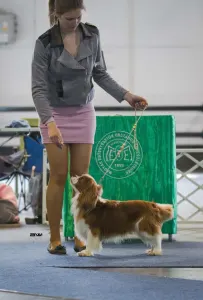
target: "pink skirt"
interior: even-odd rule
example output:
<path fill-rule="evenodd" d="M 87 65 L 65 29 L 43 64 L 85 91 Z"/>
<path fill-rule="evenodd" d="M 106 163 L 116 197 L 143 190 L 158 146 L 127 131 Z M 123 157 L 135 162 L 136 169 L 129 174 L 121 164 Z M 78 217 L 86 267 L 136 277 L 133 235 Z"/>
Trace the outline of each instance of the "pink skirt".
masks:
<path fill-rule="evenodd" d="M 56 107 L 52 109 L 55 122 L 60 131 L 62 135 L 64 144 L 71 144 L 76 143 L 80 144 L 81 143 L 94 144 L 94 139 L 96 128 L 96 116 L 94 107 L 92 101 L 90 103 L 84 106 L 78 107 L 80 106 L 74 107 Z M 40 130 L 43 144 L 52 143 L 48 135 L 48 129 L 46 125 L 40 124 Z"/>

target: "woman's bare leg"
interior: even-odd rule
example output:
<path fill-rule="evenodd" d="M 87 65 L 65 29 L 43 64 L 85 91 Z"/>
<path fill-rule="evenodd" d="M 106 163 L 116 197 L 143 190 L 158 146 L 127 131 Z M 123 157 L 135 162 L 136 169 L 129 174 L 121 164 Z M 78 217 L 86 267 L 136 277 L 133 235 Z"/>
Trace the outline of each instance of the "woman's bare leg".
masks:
<path fill-rule="evenodd" d="M 92 144 L 71 144 L 70 147 L 70 175 L 73 176 L 77 175 L 80 176 L 85 173 L 88 173 L 92 151 Z M 84 244 L 76 237 L 75 238 L 75 249 L 76 247 L 79 251 L 83 246 L 84 248 Z M 73 190 L 73 194 L 74 196 L 74 192 Z"/>
<path fill-rule="evenodd" d="M 60 229 L 60 222 L 62 214 L 63 201 L 63 197 L 64 189 L 67 177 L 68 169 L 68 146 L 64 145 L 62 149 L 58 148 L 55 144 L 46 144 L 45 147 L 46 147 L 48 159 L 50 167 L 50 177 L 48 185 L 46 198 L 47 208 L 48 219 L 50 228 L 50 238 L 51 248 L 55 248 L 57 246 L 61 244 Z"/>

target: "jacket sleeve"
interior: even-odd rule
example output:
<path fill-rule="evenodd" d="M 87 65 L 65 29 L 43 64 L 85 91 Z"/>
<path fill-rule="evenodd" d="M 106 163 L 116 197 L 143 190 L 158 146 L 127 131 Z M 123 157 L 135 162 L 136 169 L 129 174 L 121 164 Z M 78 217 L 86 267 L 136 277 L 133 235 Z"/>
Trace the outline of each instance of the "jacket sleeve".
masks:
<path fill-rule="evenodd" d="M 51 108 L 49 104 L 48 97 L 48 78 L 47 74 L 49 62 L 48 61 L 48 55 L 47 51 L 42 42 L 38 39 L 36 42 L 32 62 L 32 95 L 34 104 L 37 112 L 42 123 L 45 124 L 53 120 Z"/>
<path fill-rule="evenodd" d="M 108 74 L 102 49 L 101 48 L 100 36 L 98 34 L 98 45 L 97 56 L 95 65 L 93 69 L 93 78 L 96 83 L 104 90 L 113 97 L 119 102 L 121 102 L 124 100 L 124 96 L 128 91 L 121 86 Z"/>

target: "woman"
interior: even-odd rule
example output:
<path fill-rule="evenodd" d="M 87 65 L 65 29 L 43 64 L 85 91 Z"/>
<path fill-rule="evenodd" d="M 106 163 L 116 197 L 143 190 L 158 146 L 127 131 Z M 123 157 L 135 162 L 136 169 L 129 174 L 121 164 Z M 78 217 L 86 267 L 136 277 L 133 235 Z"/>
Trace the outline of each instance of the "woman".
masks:
<path fill-rule="evenodd" d="M 41 122 L 40 127 L 43 142 L 46 148 L 50 167 L 50 178 L 47 190 L 47 211 L 50 229 L 50 243 L 48 247 L 48 251 L 53 254 L 66 254 L 66 248 L 61 244 L 60 229 L 60 222 L 62 209 L 64 188 L 68 171 L 68 155 L 70 155 L 70 172 L 71 176 L 84 174 L 88 172 L 96 127 L 96 121 L 95 112 L 93 104 L 94 90 L 92 79 L 102 88 L 119 102 L 126 100 L 132 107 L 136 107 L 141 109 L 147 106 L 147 101 L 140 97 L 134 95 L 123 88 L 110 77 L 106 70 L 100 43 L 99 32 L 96 26 L 81 22 L 82 14 L 84 7 L 83 0 L 49 0 L 49 6 L 50 20 L 52 27 L 46 32 L 39 37 L 36 41 L 32 65 L 32 90 L 33 100 Z M 86 247 L 75 236 L 75 252 L 80 251 Z"/>

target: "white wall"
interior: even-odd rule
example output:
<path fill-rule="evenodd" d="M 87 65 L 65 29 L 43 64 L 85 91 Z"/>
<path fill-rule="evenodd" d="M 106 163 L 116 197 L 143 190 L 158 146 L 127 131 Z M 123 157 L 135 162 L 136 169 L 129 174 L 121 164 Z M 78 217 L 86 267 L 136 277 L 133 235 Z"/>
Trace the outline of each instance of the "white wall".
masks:
<path fill-rule="evenodd" d="M 121 84 L 135 93 L 142 95 L 148 99 L 150 105 L 199 105 L 203 103 L 203 87 L 202 83 L 203 73 L 203 0 L 197 0 L 98 0 L 86 0 L 87 11 L 83 19 L 95 24 L 100 28 L 103 48 L 109 72 Z M 18 19 L 18 34 L 16 43 L 9 46 L 0 47 L 0 106 L 32 106 L 31 87 L 31 62 L 35 40 L 40 34 L 49 28 L 47 0 L 0 0 L 0 8 L 15 13 Z M 177 131 L 201 131 L 203 122 L 202 114 L 197 112 L 182 113 L 178 111 L 175 115 L 177 124 Z M 103 106 L 119 104 L 98 87 L 94 104 Z M 0 114 L 0 127 L 14 118 L 26 115 L 21 113 L 8 116 L 4 114 Z M 202 139 L 178 139 L 178 144 L 202 144 Z M 36 113 L 29 113 L 30 117 Z M 165 112 L 169 115 L 173 112 Z"/>
<path fill-rule="evenodd" d="M 34 0 L 30 1 L 22 0 L 14 1 L 16 0 L 0 0 L 0 8 L 2 8 L 9 12 L 15 13 L 17 15 L 18 29 L 17 39 L 14 45 L 0 47 L 0 58 L 1 62 L 0 75 L 1 86 L 0 93 L 0 104 L 4 106 L 33 106 L 31 95 L 31 62 L 34 44 L 36 37 L 42 32 L 46 30 L 48 26 L 47 9 L 47 1 L 40 0 L 36 1 Z"/>

